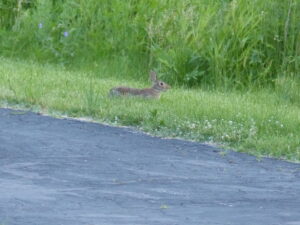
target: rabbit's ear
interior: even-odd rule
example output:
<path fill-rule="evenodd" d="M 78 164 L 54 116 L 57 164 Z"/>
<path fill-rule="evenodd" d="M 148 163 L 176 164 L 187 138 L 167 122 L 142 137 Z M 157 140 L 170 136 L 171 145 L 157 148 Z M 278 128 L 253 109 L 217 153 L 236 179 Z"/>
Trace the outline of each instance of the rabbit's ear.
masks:
<path fill-rule="evenodd" d="M 152 82 L 153 80 L 153 82 L 157 81 L 157 75 L 155 71 L 150 71 L 150 78 Z"/>

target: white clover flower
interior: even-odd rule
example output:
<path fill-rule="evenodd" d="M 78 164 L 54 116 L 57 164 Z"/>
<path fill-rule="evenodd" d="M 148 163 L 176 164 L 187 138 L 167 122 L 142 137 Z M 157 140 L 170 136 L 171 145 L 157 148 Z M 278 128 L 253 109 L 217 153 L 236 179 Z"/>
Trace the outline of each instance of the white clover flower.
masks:
<path fill-rule="evenodd" d="M 189 126 L 190 129 L 195 129 L 196 128 L 196 124 L 194 123 L 190 123 Z"/>
<path fill-rule="evenodd" d="M 207 129 L 211 129 L 212 127 L 212 125 L 208 122 L 206 126 L 204 127 Z"/>
<path fill-rule="evenodd" d="M 250 130 L 249 131 L 249 136 L 251 137 L 255 136 L 257 132 L 257 128 L 255 126 L 251 126 Z"/>

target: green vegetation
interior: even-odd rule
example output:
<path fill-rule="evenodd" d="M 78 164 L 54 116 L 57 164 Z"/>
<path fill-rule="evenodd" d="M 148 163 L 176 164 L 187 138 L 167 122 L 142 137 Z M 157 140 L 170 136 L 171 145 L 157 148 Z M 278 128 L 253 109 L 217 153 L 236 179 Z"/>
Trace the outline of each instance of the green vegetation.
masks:
<path fill-rule="evenodd" d="M 134 67 L 139 71 L 145 72 L 152 68 L 157 68 L 163 78 L 172 85 L 176 84 L 189 86 L 200 85 L 229 89 L 233 87 L 241 89 L 250 88 L 262 85 L 273 85 L 276 78 L 284 76 L 294 77 L 299 76 L 300 62 L 300 2 L 296 0 L 172 0 L 165 1 L 157 0 L 138 1 L 134 0 L 91 0 L 87 1 L 79 0 L 2 0 L 0 4 L 0 26 L 7 28 L 0 31 L 0 46 L 3 54 L 7 56 L 30 57 L 39 61 L 57 62 L 67 65 L 86 65 L 96 67 L 103 60 L 114 58 L 126 59 L 129 65 Z M 126 73 L 126 77 L 132 77 L 133 73 Z"/>
<path fill-rule="evenodd" d="M 58 112 L 77 117 L 91 117 L 95 120 L 123 125 L 132 125 L 151 133 L 163 136 L 180 137 L 189 139 L 214 143 L 259 155 L 267 155 L 300 161 L 300 0 L 167 0 L 149 0 L 145 1 L 129 0 L 0 0 L 0 98 L 3 105 L 21 105 L 54 114 Z M 163 95 L 160 100 L 149 100 L 138 98 L 108 98 L 107 93 L 110 88 L 119 84 L 143 87 L 148 85 L 148 71 L 155 68 L 161 78 L 172 85 L 173 89 Z"/>
<path fill-rule="evenodd" d="M 177 88 L 163 94 L 160 100 L 156 100 L 137 98 L 109 98 L 107 95 L 110 88 L 121 83 L 137 87 L 143 87 L 148 84 L 114 78 L 114 69 L 104 63 L 98 73 L 87 73 L 83 71 L 74 72 L 67 70 L 60 66 L 44 65 L 26 61 L 9 60 L 0 58 L 0 98 L 2 103 L 17 104 L 23 104 L 27 107 L 34 107 L 38 110 L 53 114 L 58 112 L 75 117 L 91 117 L 95 120 L 121 125 L 133 125 L 145 131 L 162 136 L 176 137 L 222 144 L 226 147 L 230 147 L 258 155 L 266 155 L 280 157 L 293 160 L 300 160 L 300 115 L 299 102 L 295 104 L 285 100 L 280 92 L 267 91 L 243 92 L 227 92 L 205 91 L 197 89 L 187 89 Z"/>

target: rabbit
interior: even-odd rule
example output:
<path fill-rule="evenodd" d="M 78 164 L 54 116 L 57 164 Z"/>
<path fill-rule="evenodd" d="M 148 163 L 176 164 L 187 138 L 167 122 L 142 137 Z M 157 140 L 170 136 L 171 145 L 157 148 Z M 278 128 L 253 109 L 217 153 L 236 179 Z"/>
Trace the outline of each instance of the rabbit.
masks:
<path fill-rule="evenodd" d="M 155 71 L 150 71 L 150 78 L 153 83 L 152 87 L 151 88 L 147 88 L 141 89 L 127 87 L 121 86 L 112 88 L 109 93 L 111 97 L 112 96 L 124 96 L 128 95 L 135 96 L 139 96 L 147 98 L 160 98 L 161 91 L 162 92 L 164 92 L 171 88 L 171 86 L 164 82 L 160 80 L 157 80 L 157 75 Z"/>

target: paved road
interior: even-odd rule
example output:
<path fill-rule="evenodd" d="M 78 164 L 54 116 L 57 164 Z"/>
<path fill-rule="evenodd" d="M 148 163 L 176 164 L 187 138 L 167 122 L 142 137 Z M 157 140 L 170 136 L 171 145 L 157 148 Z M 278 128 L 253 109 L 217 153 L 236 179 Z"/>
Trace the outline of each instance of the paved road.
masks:
<path fill-rule="evenodd" d="M 7 225 L 151 225 L 265 225 L 300 225 L 300 165 L 271 159 L 258 160 L 254 157 L 239 153 L 231 152 L 223 156 L 218 149 L 202 144 L 176 140 L 167 140 L 148 136 L 126 128 L 116 128 L 98 124 L 65 119 L 57 119 L 30 113 L 22 113 L 0 108 L 0 225 Z"/>

